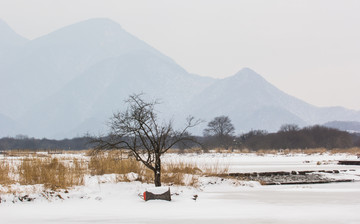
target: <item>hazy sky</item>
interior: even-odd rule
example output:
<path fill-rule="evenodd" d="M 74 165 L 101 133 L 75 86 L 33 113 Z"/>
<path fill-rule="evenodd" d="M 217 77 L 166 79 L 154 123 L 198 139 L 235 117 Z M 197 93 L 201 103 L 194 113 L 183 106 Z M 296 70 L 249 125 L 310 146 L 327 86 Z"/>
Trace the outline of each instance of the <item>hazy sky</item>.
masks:
<path fill-rule="evenodd" d="M 291 1 L 251 0 L 247 1 L 235 0 L 93 0 L 0 0 L 0 18 L 4 20 L 18 33 L 30 39 L 35 38 L 67 25 L 90 18 L 105 17 L 112 19 L 121 24 L 124 29 L 143 40 L 173 59 L 191 73 L 221 78 L 233 75 L 243 67 L 252 68 L 277 87 L 290 94 L 318 106 L 343 106 L 360 111 L 360 1 L 305 0 Z"/>

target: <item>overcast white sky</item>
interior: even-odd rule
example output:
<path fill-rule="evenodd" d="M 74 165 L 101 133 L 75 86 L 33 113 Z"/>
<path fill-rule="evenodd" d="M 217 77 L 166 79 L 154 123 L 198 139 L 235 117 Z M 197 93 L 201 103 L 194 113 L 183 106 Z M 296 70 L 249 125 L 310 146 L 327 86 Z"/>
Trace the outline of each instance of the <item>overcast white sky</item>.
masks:
<path fill-rule="evenodd" d="M 4 20 L 18 33 L 30 39 L 35 38 L 67 25 L 90 18 L 107 17 L 121 24 L 124 29 L 148 43 L 173 59 L 191 73 L 221 78 L 233 75 L 243 67 L 252 68 L 277 87 L 290 94 L 318 106 L 343 106 L 360 111 L 360 1 L 354 0 L 297 0 L 250 0 L 246 1 L 236 0 L 70 0 L 0 0 L 0 18 Z"/>

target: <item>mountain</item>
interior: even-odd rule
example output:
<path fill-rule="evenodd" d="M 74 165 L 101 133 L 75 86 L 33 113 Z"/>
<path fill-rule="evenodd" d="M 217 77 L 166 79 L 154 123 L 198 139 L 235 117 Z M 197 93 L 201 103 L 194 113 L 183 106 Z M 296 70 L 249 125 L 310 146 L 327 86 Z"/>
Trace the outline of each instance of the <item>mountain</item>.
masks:
<path fill-rule="evenodd" d="M 248 68 L 244 68 L 234 75 L 216 82 L 207 88 L 191 102 L 192 113 L 196 116 L 203 116 L 205 120 L 210 120 L 215 116 L 226 115 L 230 117 L 234 123 L 238 127 L 238 131 L 248 131 L 254 129 L 262 129 L 270 131 L 277 131 L 282 124 L 295 124 L 302 126 L 317 124 L 321 124 L 327 121 L 337 119 L 347 120 L 351 118 L 360 121 L 360 112 L 339 107 L 332 107 L 322 108 L 314 106 L 287 94 L 277 88 L 267 81 L 260 75 Z"/>
<path fill-rule="evenodd" d="M 100 125 L 103 125 L 113 112 L 119 109 L 124 109 L 124 101 L 130 94 L 144 92 L 146 97 L 160 99 L 163 103 L 158 106 L 159 111 L 167 111 L 166 115 L 161 118 L 167 118 L 183 109 L 192 96 L 196 94 L 213 82 L 213 79 L 205 78 L 187 73 L 187 72 L 175 63 L 148 51 L 136 51 L 136 52 L 125 54 L 121 56 L 109 59 L 95 65 L 70 82 L 62 89 L 45 100 L 33 107 L 25 116 L 21 121 L 28 127 L 42 127 L 36 135 L 43 135 L 47 133 L 54 133 L 55 136 L 62 136 L 67 133 L 72 133 L 76 130 L 83 130 L 79 126 L 89 127 L 89 121 L 94 121 L 94 127 L 87 130 L 94 132 L 101 129 Z M 56 127 L 56 132 L 55 134 L 53 128 Z"/>
<path fill-rule="evenodd" d="M 255 129 L 265 129 L 269 131 L 277 131 L 282 124 L 289 123 L 302 126 L 323 123 L 334 120 L 349 120 L 360 121 L 360 112 L 338 107 L 324 108 L 316 107 L 289 95 L 278 89 L 250 68 L 244 68 L 234 75 L 223 79 L 216 79 L 190 74 L 173 60 L 127 32 L 118 24 L 108 19 L 92 19 L 68 26 L 31 41 L 23 40 L 14 45 L 5 44 L 5 46 L 16 46 L 5 52 L 5 57 L 0 57 L 0 72 L 1 76 L 0 89 L 0 135 L 25 134 L 29 136 L 59 138 L 80 136 L 87 132 L 94 134 L 105 133 L 107 129 L 106 122 L 113 112 L 125 109 L 124 100 L 131 94 L 143 92 L 146 99 L 161 99 L 157 109 L 160 119 L 173 119 L 175 127 L 181 127 L 188 114 L 207 121 L 195 129 L 194 133 L 200 135 L 207 122 L 216 116 L 225 115 L 230 117 L 238 133 Z"/>
<path fill-rule="evenodd" d="M 6 22 L 0 19 L 0 34 L 1 32 L 0 39 L 0 56 L 2 55 L 3 51 L 8 50 L 12 48 L 20 46 L 24 44 L 29 41 L 27 39 L 21 36 L 11 29 Z"/>
<path fill-rule="evenodd" d="M 67 83 L 96 64 L 110 58 L 120 56 L 128 52 L 143 51 L 148 51 L 167 60 L 172 61 L 171 59 L 163 55 L 156 50 L 127 32 L 118 24 L 108 19 L 103 19 L 99 18 L 85 21 L 65 27 L 49 34 L 28 42 L 21 48 L 14 51 L 1 61 L 0 72 L 4 81 L 0 83 L 0 87 L 1 91 L 0 100 L 2 107 L 0 112 L 7 114 L 13 118 L 17 119 L 24 115 L 31 106 L 45 99 L 64 87 Z M 6 104 L 3 102 L 14 102 L 10 104 Z"/>
<path fill-rule="evenodd" d="M 225 115 L 230 117 L 236 126 L 238 131 L 248 131 L 252 129 L 263 129 L 271 131 L 276 131 L 283 123 L 295 123 L 301 125 L 307 125 L 306 118 L 309 110 L 314 110 L 315 107 L 302 101 L 288 95 L 276 88 L 255 72 L 248 68 L 244 68 L 233 76 L 220 80 L 207 88 L 192 100 L 190 108 L 195 116 L 203 116 L 205 120 L 209 120 L 216 116 Z"/>
<path fill-rule="evenodd" d="M 354 133 L 360 133 L 360 122 L 356 121 L 333 121 L 322 124 L 327 127 L 334 128 L 341 130 L 350 132 Z"/>

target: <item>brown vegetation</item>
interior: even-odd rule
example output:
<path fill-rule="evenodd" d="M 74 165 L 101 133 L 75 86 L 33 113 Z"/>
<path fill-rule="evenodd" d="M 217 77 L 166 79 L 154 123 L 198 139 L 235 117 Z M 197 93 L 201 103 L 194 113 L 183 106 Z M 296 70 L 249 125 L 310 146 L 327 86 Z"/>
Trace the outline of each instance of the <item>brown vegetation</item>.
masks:
<path fill-rule="evenodd" d="M 330 153 L 334 154 L 341 153 L 345 153 L 353 155 L 357 155 L 360 154 L 360 147 L 351 147 L 353 148 L 343 149 L 334 149 L 330 150 Z"/>
<path fill-rule="evenodd" d="M 9 175 L 10 173 L 10 165 L 5 163 L 4 161 L 1 161 L 0 166 L 0 185 L 7 185 L 13 183 L 13 182 L 10 177 Z"/>
<path fill-rule="evenodd" d="M 132 172 L 136 173 L 140 173 L 140 171 L 142 168 L 140 163 L 133 158 L 122 158 L 122 155 L 115 152 L 111 152 L 107 153 L 103 153 L 95 155 L 90 158 L 89 166 L 90 174 L 92 175 L 96 175 L 113 174 L 111 173 L 120 174 L 124 174 Z"/>
<path fill-rule="evenodd" d="M 148 169 L 141 163 L 137 161 L 133 157 L 129 157 L 127 153 L 116 151 L 112 151 L 101 153 L 91 156 L 89 151 L 81 151 L 82 157 L 71 155 L 67 153 L 59 156 L 47 153 L 32 153 L 28 151 L 16 151 L 8 154 L 12 157 L 5 156 L 0 165 L 0 185 L 6 186 L 17 182 L 23 185 L 33 185 L 42 184 L 45 188 L 53 190 L 67 189 L 74 186 L 83 185 L 85 175 L 93 175 L 116 174 L 116 181 L 121 182 L 135 180 L 147 183 L 152 183 L 155 179 L 152 171 Z M 194 163 L 180 161 L 164 163 L 161 176 L 163 183 L 169 185 L 178 185 L 197 186 L 199 176 L 205 175 L 210 176 L 218 176 L 227 173 L 227 168 L 221 168 L 219 164 L 212 165 L 208 165 L 200 167 Z M 128 173 L 134 173 L 136 178 L 128 179 Z M 8 161 L 16 161 L 9 165 Z M 190 151 L 199 153 L 199 150 Z"/>
<path fill-rule="evenodd" d="M 25 185 L 44 184 L 44 186 L 53 190 L 61 189 L 65 189 L 77 185 L 81 185 L 84 183 L 83 176 L 84 178 L 82 164 L 76 159 L 73 160 L 71 165 L 69 164 L 66 165 L 57 158 L 27 158 L 22 160 L 21 164 L 18 168 L 19 179 L 19 183 Z"/>
<path fill-rule="evenodd" d="M 54 190 L 67 189 L 79 185 L 83 185 L 85 175 L 93 175 L 116 174 L 116 181 L 131 181 L 135 180 L 151 184 L 154 180 L 153 172 L 137 161 L 126 152 L 116 151 L 111 151 L 98 154 L 95 156 L 89 156 L 90 151 L 80 151 L 81 155 L 75 154 L 69 154 L 55 155 L 47 153 L 32 153 L 28 151 L 14 151 L 0 159 L 0 185 L 7 186 L 17 182 L 23 185 L 32 185 L 41 184 L 46 188 Z M 199 177 L 204 176 L 227 176 L 229 168 L 226 164 L 200 165 L 192 162 L 178 161 L 164 161 L 161 174 L 162 182 L 167 185 L 178 185 L 197 186 Z M 327 153 L 331 154 L 342 153 L 346 153 L 354 155 L 360 154 L 360 147 L 345 149 L 336 149 L 328 150 L 324 148 L 305 149 L 265 150 L 256 150 L 257 155 L 274 154 L 322 154 Z M 218 148 L 215 152 L 222 153 L 255 153 L 247 149 L 237 150 L 232 151 Z M 184 152 L 198 153 L 202 153 L 201 149 L 191 149 Z M 128 173 L 134 173 L 133 178 L 129 179 Z M 180 150 L 171 150 L 171 153 L 180 153 Z"/>

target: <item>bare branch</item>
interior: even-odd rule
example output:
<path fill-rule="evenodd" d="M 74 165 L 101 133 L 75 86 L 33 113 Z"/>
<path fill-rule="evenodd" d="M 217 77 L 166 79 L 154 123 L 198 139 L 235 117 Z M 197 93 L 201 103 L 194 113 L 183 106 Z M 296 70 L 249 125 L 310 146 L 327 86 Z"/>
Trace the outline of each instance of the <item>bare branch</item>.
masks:
<path fill-rule="evenodd" d="M 137 161 L 141 162 L 148 168 L 154 171 L 155 181 L 156 187 L 161 185 L 160 177 L 161 171 L 161 155 L 177 144 L 184 141 L 195 141 L 188 132 L 188 129 L 193 127 L 202 122 L 200 120 L 196 120 L 192 117 L 188 118 L 184 129 L 180 131 L 174 131 L 172 121 L 159 123 L 154 109 L 158 102 L 158 101 L 147 102 L 142 99 L 143 94 L 133 94 L 125 101 L 128 106 L 127 110 L 123 112 L 114 113 L 109 122 L 109 126 L 111 130 L 109 136 L 96 139 L 93 143 L 97 144 L 96 150 L 123 149 L 127 149 L 131 151 Z"/>

